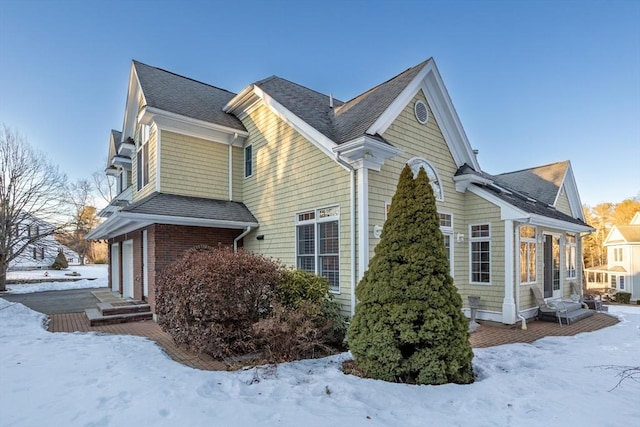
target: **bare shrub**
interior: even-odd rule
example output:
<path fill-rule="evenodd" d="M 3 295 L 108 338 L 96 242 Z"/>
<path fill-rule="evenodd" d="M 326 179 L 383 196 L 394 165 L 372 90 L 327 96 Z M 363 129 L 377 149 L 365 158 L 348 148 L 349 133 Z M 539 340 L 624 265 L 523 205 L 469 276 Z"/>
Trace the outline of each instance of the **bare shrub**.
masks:
<path fill-rule="evenodd" d="M 246 354 L 257 350 L 257 342 L 254 338 L 252 325 L 271 312 L 271 301 L 282 276 L 282 269 L 277 262 L 257 254 L 241 251 L 235 253 L 229 248 L 218 248 L 198 247 L 186 252 L 182 258 L 165 269 L 157 282 L 157 292 L 156 307 L 161 327 L 169 333 L 177 344 L 221 358 L 233 355 Z"/>

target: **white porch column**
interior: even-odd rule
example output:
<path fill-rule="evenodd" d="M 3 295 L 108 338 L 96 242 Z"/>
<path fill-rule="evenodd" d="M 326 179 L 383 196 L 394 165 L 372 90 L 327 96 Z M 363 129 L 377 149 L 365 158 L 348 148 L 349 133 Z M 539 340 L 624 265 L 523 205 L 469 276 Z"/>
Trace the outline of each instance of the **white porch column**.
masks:
<path fill-rule="evenodd" d="M 504 297 L 502 307 L 502 323 L 507 324 L 514 324 L 516 321 L 516 307 L 514 297 L 514 258 L 516 254 L 514 247 L 514 228 L 512 220 L 504 220 L 505 228 L 504 232 L 505 240 L 504 277 Z"/>
<path fill-rule="evenodd" d="M 357 281 L 359 282 L 368 266 L 369 258 L 369 229 L 368 206 L 368 169 L 362 164 L 360 164 L 357 171 L 358 220 L 357 228 L 358 232 L 358 270 Z"/>

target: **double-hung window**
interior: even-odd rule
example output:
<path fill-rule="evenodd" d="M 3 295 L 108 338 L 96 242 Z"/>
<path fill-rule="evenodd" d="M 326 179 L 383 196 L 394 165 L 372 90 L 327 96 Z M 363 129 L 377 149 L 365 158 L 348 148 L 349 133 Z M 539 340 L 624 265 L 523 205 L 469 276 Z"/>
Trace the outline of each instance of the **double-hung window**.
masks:
<path fill-rule="evenodd" d="M 320 208 L 296 214 L 296 263 L 298 269 L 310 272 L 327 278 L 331 284 L 332 291 L 339 293 L 339 207 Z"/>
<path fill-rule="evenodd" d="M 141 125 L 139 131 L 139 143 L 136 160 L 137 164 L 137 190 L 140 190 L 149 183 L 149 139 L 150 129 L 149 125 Z"/>
<path fill-rule="evenodd" d="M 576 235 L 572 234 L 567 234 L 565 237 L 565 261 L 566 277 L 574 280 L 577 276 L 577 266 L 576 268 L 577 260 L 577 250 Z"/>
<path fill-rule="evenodd" d="M 491 250 L 490 241 L 491 235 L 490 228 L 490 224 L 479 224 L 470 226 L 470 263 L 471 267 L 470 272 L 471 276 L 470 280 L 472 284 L 490 284 L 491 280 Z"/>
<path fill-rule="evenodd" d="M 536 228 L 532 226 L 520 226 L 520 280 L 521 284 L 528 283 L 536 283 L 536 237 L 535 239 Z"/>

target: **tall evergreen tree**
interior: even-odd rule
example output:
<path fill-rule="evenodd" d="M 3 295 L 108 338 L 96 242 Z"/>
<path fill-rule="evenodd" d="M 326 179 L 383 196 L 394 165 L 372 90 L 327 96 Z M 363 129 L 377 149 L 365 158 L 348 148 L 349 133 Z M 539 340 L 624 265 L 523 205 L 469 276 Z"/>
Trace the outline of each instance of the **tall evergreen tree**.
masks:
<path fill-rule="evenodd" d="M 425 171 L 421 168 L 415 180 L 410 167 L 406 165 L 400 176 L 396 192 L 376 252 L 356 290 L 358 303 L 348 334 L 348 344 L 357 364 L 369 377 L 390 381 L 403 381 L 421 384 L 470 383 L 474 380 L 472 365 L 473 353 L 469 342 L 468 323 L 462 311 L 462 301 L 451 278 L 433 192 Z"/>

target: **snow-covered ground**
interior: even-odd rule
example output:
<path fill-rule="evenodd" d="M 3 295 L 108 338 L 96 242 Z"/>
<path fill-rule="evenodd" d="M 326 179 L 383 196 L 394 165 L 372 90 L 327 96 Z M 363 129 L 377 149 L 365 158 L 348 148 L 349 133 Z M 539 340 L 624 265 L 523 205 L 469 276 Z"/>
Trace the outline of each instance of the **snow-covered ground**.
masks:
<path fill-rule="evenodd" d="M 9 271 L 7 275 L 8 282 L 12 280 L 69 278 L 68 274 L 75 272 L 80 275 L 81 280 L 77 280 L 65 282 L 48 282 L 29 284 L 11 284 L 7 285 L 7 290 L 11 293 L 18 294 L 56 290 L 91 288 L 104 287 L 108 286 L 108 268 L 106 264 L 99 264 L 95 265 L 71 266 L 65 270 L 54 270 L 50 269 L 46 270 Z"/>
<path fill-rule="evenodd" d="M 622 320 L 619 324 L 603 330 L 570 337 L 548 337 L 531 344 L 514 344 L 475 350 L 474 366 L 479 378 L 471 385 L 418 386 L 386 383 L 342 374 L 341 363 L 349 354 L 234 372 L 207 372 L 186 367 L 172 360 L 154 343 L 144 338 L 90 333 L 49 333 L 43 327 L 46 317 L 23 306 L 0 299 L 0 426 L 32 426 L 49 425 L 82 426 L 422 426 L 637 426 L 640 418 L 640 382 L 628 379 L 619 384 L 618 371 L 605 366 L 640 366 L 640 307 L 613 306 L 609 309 Z"/>

